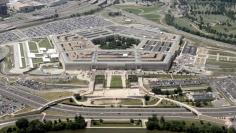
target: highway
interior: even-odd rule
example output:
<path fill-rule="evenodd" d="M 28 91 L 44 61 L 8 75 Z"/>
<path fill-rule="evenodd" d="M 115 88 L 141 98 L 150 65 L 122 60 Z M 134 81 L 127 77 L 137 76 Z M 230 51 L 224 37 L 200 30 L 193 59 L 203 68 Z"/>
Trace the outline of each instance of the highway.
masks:
<path fill-rule="evenodd" d="M 214 40 L 203 37 L 186 32 L 182 31 L 177 29 L 172 26 L 167 25 L 163 23 L 159 24 L 155 22 L 148 20 L 138 15 L 131 13 L 128 12 L 124 10 L 121 10 L 117 9 L 117 11 L 121 11 L 123 15 L 124 15 L 134 20 L 139 23 L 144 23 L 152 26 L 159 27 L 160 29 L 168 32 L 177 34 L 182 35 L 188 38 L 192 38 L 204 43 L 204 42 L 210 44 L 212 46 L 218 47 L 225 48 L 233 50 L 236 50 L 236 46 L 231 44 L 226 43 Z M 107 8 L 114 11 L 116 9 L 114 8 L 109 7 Z"/>
<path fill-rule="evenodd" d="M 184 117 L 190 117 L 192 118 L 196 116 L 193 113 L 189 111 L 184 108 L 129 108 L 125 107 L 119 108 L 111 108 L 113 107 L 104 108 L 88 107 L 74 106 L 59 104 L 55 104 L 54 106 L 47 108 L 47 110 L 54 111 L 60 113 L 66 114 L 69 116 L 74 116 L 80 114 L 84 116 L 86 118 L 120 118 L 118 119 L 127 118 L 146 118 L 155 114 L 159 116 L 163 116 Z M 15 99 L 21 102 L 33 107 L 38 108 L 46 106 L 50 102 L 38 96 L 36 96 L 27 92 L 23 89 L 20 87 L 15 87 L 3 85 L 1 83 L 0 88 L 0 93 L 7 97 Z M 236 114 L 236 106 L 231 106 L 233 107 L 217 108 L 195 108 L 204 115 L 212 116 L 217 117 L 235 116 Z"/>

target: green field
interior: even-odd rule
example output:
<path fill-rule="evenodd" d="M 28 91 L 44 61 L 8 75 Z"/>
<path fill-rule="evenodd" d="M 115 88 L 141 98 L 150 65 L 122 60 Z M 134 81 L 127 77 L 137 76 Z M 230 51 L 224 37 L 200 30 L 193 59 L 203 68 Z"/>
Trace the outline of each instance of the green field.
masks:
<path fill-rule="evenodd" d="M 159 100 L 158 98 L 150 98 L 150 100 L 148 101 L 146 101 L 146 105 L 152 105 L 156 104 Z"/>
<path fill-rule="evenodd" d="M 39 47 L 43 48 L 47 48 L 48 49 L 53 48 L 53 47 L 51 43 L 47 38 L 44 38 L 40 40 L 39 43 Z"/>
<path fill-rule="evenodd" d="M 178 25 L 187 29 L 190 29 L 196 32 L 197 31 L 199 31 L 197 29 L 193 27 L 192 23 L 186 18 L 175 18 L 175 23 Z"/>
<path fill-rule="evenodd" d="M 41 58 L 32 58 L 33 65 L 34 64 L 38 64 L 43 63 L 43 59 Z"/>
<path fill-rule="evenodd" d="M 28 44 L 30 51 L 30 52 L 34 53 L 38 53 L 38 48 L 36 43 L 35 42 L 31 42 L 31 40 Z"/>
<path fill-rule="evenodd" d="M 111 88 L 122 88 L 122 81 L 121 76 L 113 75 L 115 76 L 112 76 L 110 87 Z"/>
<path fill-rule="evenodd" d="M 143 102 L 139 99 L 124 99 L 126 100 L 121 100 L 121 103 L 119 104 L 124 105 L 143 105 Z"/>
<path fill-rule="evenodd" d="M 235 14 L 236 10 L 236 1 L 230 1 L 216 0 L 212 1 L 208 0 L 188 0 L 186 1 L 180 1 L 180 3 L 178 3 L 176 7 L 180 6 L 178 5 L 189 7 L 186 12 L 189 12 L 186 14 L 181 14 L 181 17 L 176 17 L 174 13 L 173 15 L 170 11 L 171 16 L 175 16 L 173 20 L 172 20 L 168 18 L 166 20 L 167 24 L 171 25 L 181 30 L 194 34 L 202 36 L 220 41 L 229 43 L 234 44 L 236 41 L 235 36 L 236 38 L 236 18 Z"/>
<path fill-rule="evenodd" d="M 26 66 L 25 58 L 21 58 L 22 64 L 22 68 L 25 68 Z"/>
<path fill-rule="evenodd" d="M 134 14 L 139 15 L 145 18 L 156 22 L 159 23 L 160 19 L 160 8 L 162 5 L 162 3 L 158 3 L 158 4 L 153 6 L 149 6 L 133 5 L 129 5 L 115 6 L 115 7 Z"/>
<path fill-rule="evenodd" d="M 95 78 L 95 84 L 103 84 L 103 87 L 106 87 L 106 82 L 105 75 L 96 75 Z"/>
<path fill-rule="evenodd" d="M 19 45 L 20 47 L 21 57 L 24 57 L 24 51 L 23 44 L 21 42 Z"/>
<path fill-rule="evenodd" d="M 131 7 L 124 8 L 125 11 L 139 15 L 137 14 L 139 14 L 144 10 L 136 8 L 135 8 L 131 6 Z"/>

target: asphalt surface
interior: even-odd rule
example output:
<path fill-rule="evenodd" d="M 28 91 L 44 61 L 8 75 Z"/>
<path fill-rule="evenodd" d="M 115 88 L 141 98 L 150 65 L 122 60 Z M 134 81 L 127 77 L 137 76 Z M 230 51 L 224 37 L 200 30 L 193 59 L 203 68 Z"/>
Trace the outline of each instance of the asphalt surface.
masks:
<path fill-rule="evenodd" d="M 126 107 L 120 108 L 114 108 L 110 107 L 106 108 L 84 107 L 78 106 L 74 106 L 59 104 L 57 104 L 47 109 L 53 111 L 60 113 L 66 114 L 69 116 L 79 115 L 83 115 L 86 118 L 120 118 L 118 119 L 125 118 L 146 118 L 155 114 L 159 116 L 166 116 L 187 117 L 194 117 L 194 114 L 190 112 L 184 108 L 124 108 Z M 11 87 L 1 84 L 0 85 L 0 93 L 5 96 L 14 99 L 18 100 L 18 101 L 37 108 L 47 105 L 48 101 L 38 96 L 31 94 L 25 90 L 20 87 Z M 233 107 L 217 108 L 198 108 L 197 110 L 201 112 L 203 115 L 207 115 L 217 117 L 235 116 L 236 114 L 236 106 L 231 106 Z"/>

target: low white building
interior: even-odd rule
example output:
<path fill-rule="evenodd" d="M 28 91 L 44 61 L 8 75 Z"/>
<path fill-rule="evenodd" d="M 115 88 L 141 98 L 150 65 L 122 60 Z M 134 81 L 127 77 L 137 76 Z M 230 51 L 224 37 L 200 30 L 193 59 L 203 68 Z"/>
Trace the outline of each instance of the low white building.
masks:
<path fill-rule="evenodd" d="M 186 95 L 189 100 L 194 101 L 211 101 L 215 99 L 214 95 L 212 94 L 214 93 L 208 92 L 189 92 L 191 93 L 187 93 Z"/>

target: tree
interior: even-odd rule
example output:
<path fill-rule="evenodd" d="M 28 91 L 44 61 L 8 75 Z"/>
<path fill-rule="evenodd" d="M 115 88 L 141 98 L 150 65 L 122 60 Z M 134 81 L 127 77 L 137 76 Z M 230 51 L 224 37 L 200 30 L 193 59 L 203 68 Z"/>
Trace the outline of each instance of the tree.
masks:
<path fill-rule="evenodd" d="M 177 89 L 177 93 L 182 96 L 183 92 L 180 86 L 178 86 Z"/>
<path fill-rule="evenodd" d="M 12 127 L 10 127 L 7 129 L 7 133 L 12 133 L 13 131 Z"/>
<path fill-rule="evenodd" d="M 144 97 L 145 101 L 149 101 L 150 100 L 150 96 L 149 95 L 145 95 Z"/>
<path fill-rule="evenodd" d="M 25 130 L 28 126 L 29 122 L 28 119 L 24 118 L 20 118 L 22 119 L 18 119 L 15 124 L 16 124 L 16 127 L 20 129 L 24 129 Z"/>
<path fill-rule="evenodd" d="M 157 87 L 154 87 L 152 90 L 153 93 L 158 94 L 163 94 L 161 88 Z"/>
<path fill-rule="evenodd" d="M 207 92 L 212 92 L 212 88 L 211 87 L 207 87 L 207 91 L 206 89 Z"/>
<path fill-rule="evenodd" d="M 84 129 L 86 126 L 87 125 L 84 118 L 80 115 L 81 116 L 75 116 L 75 122 L 76 124 L 74 125 L 78 126 L 75 128 L 80 129 Z"/>
<path fill-rule="evenodd" d="M 231 127 L 229 128 L 227 133 L 235 133 L 236 131 L 233 127 Z"/>
<path fill-rule="evenodd" d="M 167 24 L 172 25 L 174 22 L 174 17 L 170 14 L 166 14 L 165 16 L 165 20 Z"/>
<path fill-rule="evenodd" d="M 74 94 L 74 96 L 77 100 L 81 100 L 82 98 L 80 94 Z"/>
<path fill-rule="evenodd" d="M 99 119 L 99 122 L 102 123 L 103 123 L 103 119 Z"/>
<path fill-rule="evenodd" d="M 44 124 L 46 130 L 49 131 L 51 130 L 53 126 L 53 123 L 50 119 L 49 121 L 45 121 Z"/>
<path fill-rule="evenodd" d="M 132 123 L 134 123 L 134 119 L 131 118 L 130 121 L 130 123 L 134 124 Z"/>
<path fill-rule="evenodd" d="M 27 129 L 27 133 L 45 133 L 46 131 L 43 123 L 38 120 L 34 120 L 30 122 L 28 128 Z"/>
<path fill-rule="evenodd" d="M 161 115 L 160 122 L 160 123 L 164 124 L 165 122 L 165 118 L 162 116 Z"/>
<path fill-rule="evenodd" d="M 155 129 L 155 125 L 154 121 L 148 121 L 146 124 L 146 126 L 148 130 L 154 130 Z"/>
<path fill-rule="evenodd" d="M 196 101 L 196 107 L 200 107 L 201 106 L 201 102 L 200 101 Z"/>

